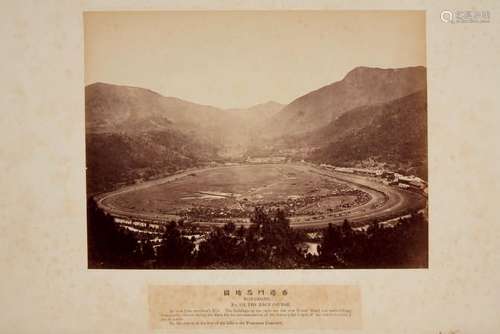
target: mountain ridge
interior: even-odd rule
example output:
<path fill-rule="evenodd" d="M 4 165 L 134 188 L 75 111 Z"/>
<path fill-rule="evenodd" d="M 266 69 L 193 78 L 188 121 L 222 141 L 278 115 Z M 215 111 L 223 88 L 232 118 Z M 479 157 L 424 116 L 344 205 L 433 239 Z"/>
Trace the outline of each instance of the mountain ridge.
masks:
<path fill-rule="evenodd" d="M 427 90 L 422 90 L 385 103 L 358 108 L 346 113 L 330 124 L 323 134 L 335 133 L 335 129 L 345 129 L 345 122 L 356 123 L 357 127 L 347 127 L 347 131 L 333 138 L 320 148 L 311 154 L 311 159 L 320 163 L 327 163 L 342 166 L 355 166 L 368 164 L 385 165 L 390 169 L 399 171 L 405 174 L 415 174 L 427 180 Z M 360 126 L 358 121 L 360 117 L 365 119 Z"/>
<path fill-rule="evenodd" d="M 350 71 L 340 80 L 312 91 L 299 97 L 286 106 L 278 113 L 274 115 L 270 126 L 266 127 L 265 131 L 271 137 L 281 137 L 284 133 L 293 134 L 305 133 L 319 128 L 330 122 L 343 113 L 354 108 L 372 104 L 386 102 L 426 88 L 426 67 L 418 66 L 393 69 L 374 68 L 360 66 Z"/>
<path fill-rule="evenodd" d="M 359 66 L 351 70 L 340 80 L 307 93 L 285 105 L 270 101 L 245 108 L 222 109 L 208 105 L 198 104 L 178 98 L 165 96 L 146 88 L 97 82 L 85 87 L 85 97 L 87 145 L 88 188 L 95 192 L 112 188 L 116 184 L 150 177 L 214 161 L 239 161 L 251 153 L 250 147 L 258 147 L 257 154 L 284 154 L 293 158 L 344 165 L 362 165 L 368 160 L 383 164 L 392 163 L 391 168 L 402 168 L 408 172 L 426 175 L 427 139 L 420 134 L 426 132 L 426 68 L 421 66 L 392 69 L 375 68 Z M 299 156 L 292 152 L 298 149 L 302 150 Z M 410 140 L 405 139 L 405 131 L 409 134 Z"/>

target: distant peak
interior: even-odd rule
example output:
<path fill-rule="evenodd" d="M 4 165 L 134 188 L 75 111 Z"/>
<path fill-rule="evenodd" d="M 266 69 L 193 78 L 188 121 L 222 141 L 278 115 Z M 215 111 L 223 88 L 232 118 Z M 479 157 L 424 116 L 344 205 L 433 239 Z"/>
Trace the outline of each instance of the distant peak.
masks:
<path fill-rule="evenodd" d="M 362 66 L 358 66 L 348 72 L 345 78 L 355 75 L 366 74 L 364 73 L 375 72 L 392 72 L 413 71 L 425 71 L 427 67 L 423 66 L 413 66 L 397 68 L 388 68 L 374 67 Z"/>
<path fill-rule="evenodd" d="M 266 106 L 282 106 L 282 104 L 278 102 L 271 100 L 270 100 L 266 102 L 259 105 Z"/>
<path fill-rule="evenodd" d="M 114 85 L 102 82 L 94 82 L 94 83 L 86 85 L 86 87 L 91 87 L 106 86 L 112 86 Z"/>
<path fill-rule="evenodd" d="M 136 86 L 126 85 L 116 84 L 101 82 L 96 82 L 86 86 L 85 88 L 104 89 L 117 89 L 115 88 L 122 89 L 135 90 L 148 92 L 157 95 L 162 96 L 161 94 L 157 92 L 150 89 Z"/>

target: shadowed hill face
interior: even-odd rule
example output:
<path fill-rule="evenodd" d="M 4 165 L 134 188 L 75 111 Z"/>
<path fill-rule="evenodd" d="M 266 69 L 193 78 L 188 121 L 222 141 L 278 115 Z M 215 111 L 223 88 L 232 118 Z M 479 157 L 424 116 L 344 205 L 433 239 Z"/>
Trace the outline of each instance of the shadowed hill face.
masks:
<path fill-rule="evenodd" d="M 406 174 L 415 174 L 427 179 L 427 95 L 425 90 L 386 103 L 356 109 L 346 113 L 322 130 L 324 146 L 313 154 L 312 159 L 319 161 L 339 165 L 353 166 L 369 159 L 390 165 L 391 169 L 400 169 Z"/>
<path fill-rule="evenodd" d="M 113 189 L 118 183 L 128 183 L 133 180 L 150 178 L 163 174 L 169 174 L 178 170 L 190 167 L 216 159 L 216 148 L 206 142 L 200 141 L 174 130 L 162 131 L 157 131 L 126 133 L 86 133 L 87 194 Z"/>
<path fill-rule="evenodd" d="M 408 95 L 426 88 L 426 67 L 413 67 L 398 69 L 385 69 L 362 67 L 358 67 L 347 74 L 344 79 L 309 93 L 295 100 L 274 116 L 265 131 L 270 137 L 277 137 L 287 134 L 299 134 L 317 129 L 334 120 L 345 112 L 363 106 L 387 102 Z"/>

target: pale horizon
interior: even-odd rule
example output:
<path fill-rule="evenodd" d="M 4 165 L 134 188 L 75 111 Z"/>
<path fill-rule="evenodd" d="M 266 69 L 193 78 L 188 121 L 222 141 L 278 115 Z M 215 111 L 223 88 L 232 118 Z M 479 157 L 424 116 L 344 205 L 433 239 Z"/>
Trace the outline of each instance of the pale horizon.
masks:
<path fill-rule="evenodd" d="M 271 101 L 286 105 L 302 95 L 343 79 L 347 73 L 357 67 L 400 68 L 426 65 L 425 30 L 425 11 L 337 11 L 211 12 L 180 12 L 86 12 L 84 17 L 85 29 L 85 87 L 96 82 L 145 88 L 168 97 L 174 97 L 194 103 L 225 109 L 245 108 Z"/>

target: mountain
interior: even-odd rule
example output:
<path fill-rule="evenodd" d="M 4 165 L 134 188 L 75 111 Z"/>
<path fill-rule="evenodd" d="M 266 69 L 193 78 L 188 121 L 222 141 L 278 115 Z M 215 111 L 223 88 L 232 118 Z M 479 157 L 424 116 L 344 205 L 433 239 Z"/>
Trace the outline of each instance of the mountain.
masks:
<path fill-rule="evenodd" d="M 280 110 L 282 106 L 274 102 L 270 102 L 239 110 L 223 110 L 215 107 L 197 104 L 173 97 L 166 97 L 147 89 L 101 83 L 94 83 L 85 88 L 87 175 L 87 182 L 89 193 L 107 190 L 120 183 L 129 183 L 135 180 L 148 178 L 159 174 L 166 173 L 220 159 L 221 157 L 228 158 L 241 155 L 250 140 L 252 129 L 261 124 L 270 115 Z"/>
<path fill-rule="evenodd" d="M 269 137 L 280 137 L 284 135 L 292 135 L 303 134 L 318 129 L 331 122 L 347 111 L 364 106 L 387 102 L 408 95 L 426 88 L 426 68 L 421 66 L 396 69 L 386 69 L 363 67 L 358 67 L 349 72 L 342 80 L 323 87 L 302 96 L 293 101 L 272 117 L 262 132 Z"/>
<path fill-rule="evenodd" d="M 144 180 L 161 175 L 167 175 L 176 171 L 206 163 L 218 158 L 216 147 L 174 130 L 170 130 L 126 133 L 86 133 L 86 142 L 87 192 L 90 194 L 110 190 L 121 184 L 125 184 L 140 180 Z"/>
<path fill-rule="evenodd" d="M 246 132 L 248 137 L 252 138 L 254 133 L 259 132 L 255 130 L 262 128 L 266 123 L 269 119 L 283 109 L 284 105 L 274 101 L 268 101 L 268 102 L 256 105 L 246 108 L 227 109 L 226 111 L 230 112 L 234 115 L 237 116 L 240 121 L 240 129 Z"/>
<path fill-rule="evenodd" d="M 253 115 L 259 117 L 270 117 L 283 109 L 284 105 L 274 101 L 267 101 L 269 102 L 259 104 L 246 108 L 241 108 L 225 109 L 228 111 L 242 115 Z"/>
<path fill-rule="evenodd" d="M 91 132 L 130 132 L 155 130 L 173 127 L 183 130 L 218 129 L 230 123 L 241 123 L 255 119 L 261 120 L 273 115 L 282 109 L 283 105 L 273 101 L 260 104 L 243 109 L 222 109 L 206 105 L 197 104 L 173 97 L 166 97 L 147 89 L 142 88 L 101 83 L 95 83 L 85 87 L 86 125 L 87 130 Z"/>
<path fill-rule="evenodd" d="M 320 131 L 324 139 L 324 145 L 310 156 L 312 160 L 340 166 L 354 166 L 369 163 L 383 164 L 394 170 L 399 170 L 405 174 L 415 174 L 427 179 L 427 92 L 423 90 L 404 97 L 384 103 L 354 109 L 344 114 Z"/>
<path fill-rule="evenodd" d="M 95 83 L 86 87 L 85 92 L 86 124 L 87 131 L 93 133 L 127 133 L 173 129 L 178 130 L 184 133 L 218 146 L 224 146 L 229 142 L 240 145 L 245 144 L 248 140 L 249 132 L 259 125 L 282 108 L 283 106 L 275 102 L 268 102 L 245 109 L 237 109 L 225 110 L 210 106 L 197 104 L 173 97 L 166 97 L 147 89 L 142 88 L 101 83 Z"/>
<path fill-rule="evenodd" d="M 214 107 L 196 104 L 173 97 L 165 97 L 153 91 L 141 88 L 100 83 L 95 83 L 86 87 L 85 92 L 86 120 L 86 129 L 92 132 L 124 132 L 145 131 L 161 129 L 168 127 L 173 123 L 178 127 L 200 126 L 207 127 L 214 125 L 214 116 L 217 120 L 222 111 Z"/>
<path fill-rule="evenodd" d="M 214 161 L 241 161 L 242 157 L 261 155 L 278 155 L 348 166 L 370 163 L 385 164 L 392 169 L 399 169 L 425 177 L 427 169 L 426 124 L 426 71 L 424 67 L 413 67 L 398 69 L 386 69 L 358 67 L 347 74 L 342 80 L 308 93 L 285 106 L 272 101 L 242 109 L 223 109 L 194 103 L 173 97 L 167 97 L 143 88 L 96 83 L 85 88 L 87 182 L 89 193 L 108 190 L 124 183 L 131 183 Z"/>

